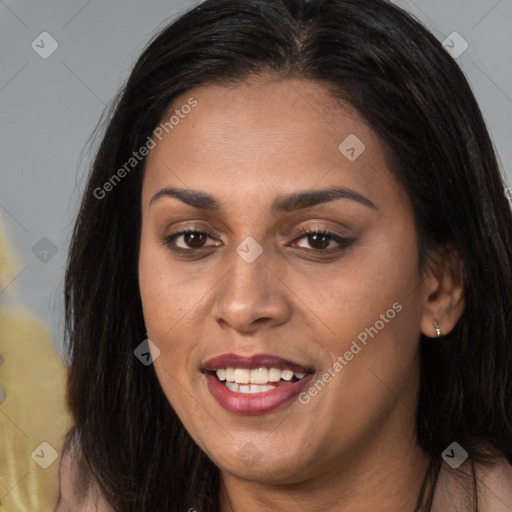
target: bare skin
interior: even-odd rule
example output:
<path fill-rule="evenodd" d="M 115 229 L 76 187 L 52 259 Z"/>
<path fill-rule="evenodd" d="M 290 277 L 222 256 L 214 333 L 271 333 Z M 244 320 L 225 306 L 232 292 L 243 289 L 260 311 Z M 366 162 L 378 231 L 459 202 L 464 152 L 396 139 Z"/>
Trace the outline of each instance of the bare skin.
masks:
<path fill-rule="evenodd" d="M 415 441 L 414 422 L 419 376 L 418 344 L 420 333 L 435 338 L 434 319 L 445 334 L 452 330 L 464 310 L 463 289 L 446 270 L 420 272 L 411 203 L 388 167 L 382 143 L 367 123 L 350 107 L 332 99 L 321 85 L 301 80 L 256 79 L 234 87 L 206 86 L 189 91 L 174 103 L 173 110 L 194 96 L 198 105 L 158 142 L 148 155 L 143 186 L 139 282 L 148 337 L 159 347 L 160 355 L 153 363 L 165 394 L 195 441 L 221 470 L 220 508 L 222 512 L 286 510 L 346 512 L 413 511 L 429 460 Z M 229 352 L 245 355 L 269 353 L 315 368 L 315 381 L 328 371 L 365 329 L 375 325 L 396 303 L 402 307 L 367 342 L 320 392 L 302 404 L 297 398 L 268 413 L 256 415 L 235 414 L 224 409 L 211 394 L 200 369 L 207 359 Z M 271 203 L 279 196 L 335 186 L 355 191 L 367 201 L 340 198 L 295 211 L 271 213 Z M 170 188 L 198 190 L 217 198 L 221 211 L 204 211 L 165 194 L 151 201 L 160 190 Z M 256 240 L 263 252 L 250 264 L 235 250 L 248 236 Z M 352 133 L 366 146 L 353 162 L 337 147 Z M 298 228 L 322 229 L 351 241 L 341 248 L 335 240 L 303 236 Z M 211 232 L 199 239 L 183 234 L 166 245 L 164 238 L 190 228 Z M 252 465 L 237 455 L 249 442 L 261 457 Z"/>

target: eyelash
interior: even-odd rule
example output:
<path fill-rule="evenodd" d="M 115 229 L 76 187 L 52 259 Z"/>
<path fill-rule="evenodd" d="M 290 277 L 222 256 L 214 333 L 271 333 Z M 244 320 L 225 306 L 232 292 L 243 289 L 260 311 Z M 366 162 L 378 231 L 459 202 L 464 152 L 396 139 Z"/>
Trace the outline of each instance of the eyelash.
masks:
<path fill-rule="evenodd" d="M 307 249 L 302 247 L 298 248 L 310 252 L 329 254 L 342 251 L 350 246 L 353 240 L 351 239 L 344 238 L 324 229 L 314 229 L 302 228 L 298 230 L 300 235 L 293 240 L 295 241 L 317 235 L 318 236 L 324 236 L 337 243 L 339 247 L 328 249 Z M 213 239 L 214 235 L 207 231 L 193 228 L 178 232 L 163 238 L 163 242 L 172 251 L 184 254 L 194 252 L 194 248 L 186 249 L 174 247 L 172 246 L 172 242 L 177 238 L 181 236 L 190 234 L 201 235 L 205 235 Z M 204 246 L 206 247 L 195 248 L 196 251 L 201 251 L 214 246 Z"/>

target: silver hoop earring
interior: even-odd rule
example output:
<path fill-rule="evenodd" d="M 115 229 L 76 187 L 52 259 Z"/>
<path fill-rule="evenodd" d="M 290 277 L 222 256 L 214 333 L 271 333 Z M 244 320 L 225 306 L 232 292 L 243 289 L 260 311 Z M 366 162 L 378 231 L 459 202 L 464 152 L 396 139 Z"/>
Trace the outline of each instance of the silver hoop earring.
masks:
<path fill-rule="evenodd" d="M 442 335 L 439 324 L 435 319 L 434 321 L 433 321 L 437 337 L 440 338 Z"/>

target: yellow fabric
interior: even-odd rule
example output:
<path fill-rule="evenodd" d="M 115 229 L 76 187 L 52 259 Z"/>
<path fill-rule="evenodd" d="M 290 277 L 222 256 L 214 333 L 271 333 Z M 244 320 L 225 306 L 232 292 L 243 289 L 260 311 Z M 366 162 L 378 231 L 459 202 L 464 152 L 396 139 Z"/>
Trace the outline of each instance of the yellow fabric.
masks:
<path fill-rule="evenodd" d="M 5 392 L 5 400 L 0 403 L 0 512 L 53 512 L 59 495 L 59 467 L 65 432 L 71 427 L 71 421 L 65 405 L 66 368 L 52 341 L 50 334 L 43 324 L 27 314 L 7 312 L 4 307 L 0 307 L 0 355 L 4 361 L 0 364 L 0 393 Z M 0 224 L 0 298 L 3 304 L 9 302 L 16 291 L 16 277 L 20 269 L 8 245 Z M 45 445 L 34 452 L 43 442 L 48 443 L 57 453 L 57 458 L 45 469 L 39 465 L 51 462 L 52 450 Z"/>
<path fill-rule="evenodd" d="M 0 387 L 6 391 L 5 399 L 0 405 L 0 512 L 52 512 L 57 502 L 59 490 L 58 472 L 65 433 L 71 425 L 65 402 L 66 368 L 45 327 L 30 316 L 0 312 L 0 354 L 4 360 L 0 367 Z M 47 442 L 58 453 L 58 457 L 48 468 L 44 469 L 30 456 L 42 442 Z M 33 454 L 43 465 L 51 460 L 52 452 L 44 445 Z"/>

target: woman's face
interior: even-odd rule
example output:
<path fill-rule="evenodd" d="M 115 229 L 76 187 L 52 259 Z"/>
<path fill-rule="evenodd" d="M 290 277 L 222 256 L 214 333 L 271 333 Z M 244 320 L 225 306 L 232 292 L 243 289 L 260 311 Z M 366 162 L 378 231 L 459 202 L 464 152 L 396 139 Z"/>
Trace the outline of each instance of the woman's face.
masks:
<path fill-rule="evenodd" d="M 164 121 L 178 109 L 177 116 L 148 154 L 142 194 L 142 225 L 139 270 L 140 289 L 148 337 L 161 351 L 153 363 L 164 393 L 192 437 L 222 470 L 243 479 L 285 483 L 298 482 L 344 464 L 352 465 L 362 454 L 413 435 L 419 368 L 418 343 L 423 312 L 424 288 L 418 266 L 417 243 L 411 204 L 389 170 L 379 138 L 353 109 L 330 98 L 323 86 L 303 80 L 255 81 L 237 86 L 202 86 L 178 98 Z M 177 234 L 189 230 L 207 232 L 202 234 Z M 303 230 L 329 233 L 308 236 Z"/>

